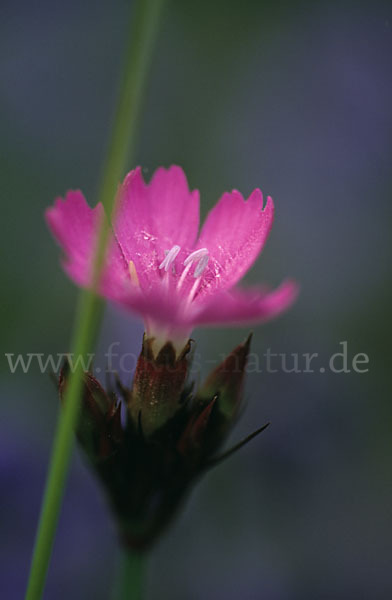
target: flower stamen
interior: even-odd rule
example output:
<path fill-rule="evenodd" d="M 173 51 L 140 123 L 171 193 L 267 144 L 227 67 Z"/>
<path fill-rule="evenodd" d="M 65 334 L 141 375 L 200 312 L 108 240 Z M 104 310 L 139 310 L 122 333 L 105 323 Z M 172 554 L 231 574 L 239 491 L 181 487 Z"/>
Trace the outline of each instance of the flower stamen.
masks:
<path fill-rule="evenodd" d="M 188 307 L 193 300 L 197 292 L 201 282 L 201 277 L 207 266 L 209 261 L 209 256 L 207 248 L 203 248 L 193 252 L 185 259 L 184 264 L 185 267 L 177 285 L 177 290 L 180 289 L 194 262 L 197 262 L 193 275 L 195 280 L 190 290 L 185 302 L 185 307 Z"/>
<path fill-rule="evenodd" d="M 195 251 L 188 255 L 183 264 L 184 264 L 185 268 L 182 273 L 177 285 L 177 291 L 181 288 L 194 262 L 199 261 L 195 268 L 194 275 L 195 279 L 199 279 L 207 265 L 209 258 L 208 250 L 206 248 L 202 248 Z"/>
<path fill-rule="evenodd" d="M 194 272 L 194 276 L 196 279 L 200 278 L 208 264 L 209 260 L 209 255 L 205 253 L 200 259 L 196 267 Z"/>
<path fill-rule="evenodd" d="M 185 268 L 183 271 L 177 284 L 177 290 L 180 290 L 189 271 L 190 271 L 192 264 L 192 262 L 190 262 Z"/>
<path fill-rule="evenodd" d="M 187 299 L 186 297 L 185 307 L 189 307 L 190 304 L 193 300 L 200 285 L 201 279 L 199 276 L 194 282 L 192 287 L 189 293 Z"/>
<path fill-rule="evenodd" d="M 137 287 L 140 287 L 140 284 L 136 268 L 134 263 L 131 259 L 128 264 L 128 268 L 131 281 L 131 283 Z"/>
<path fill-rule="evenodd" d="M 207 248 L 203 248 L 195 251 L 188 255 L 184 262 L 184 266 L 186 266 L 191 263 L 202 258 L 207 255 L 208 257 L 208 252 Z"/>
<path fill-rule="evenodd" d="M 159 270 L 164 268 L 167 273 L 171 265 L 174 267 L 174 261 L 181 249 L 181 247 L 177 245 L 174 245 L 169 251 L 168 250 L 164 259 L 159 266 Z"/>

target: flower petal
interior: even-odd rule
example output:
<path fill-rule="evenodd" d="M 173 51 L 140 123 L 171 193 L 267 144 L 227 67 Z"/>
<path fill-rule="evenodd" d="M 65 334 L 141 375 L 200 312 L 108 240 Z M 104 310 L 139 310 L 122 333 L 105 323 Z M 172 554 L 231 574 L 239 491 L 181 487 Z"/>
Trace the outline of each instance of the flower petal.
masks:
<path fill-rule="evenodd" d="M 127 261 L 133 260 L 142 288 L 148 289 L 162 278 L 158 268 L 165 256 L 165 252 L 177 245 L 182 248 L 176 260 L 180 266 L 187 253 L 193 246 L 197 237 L 199 222 L 199 191 L 190 191 L 184 172 L 180 167 L 173 166 L 168 169 L 160 168 L 156 170 L 150 183 L 145 185 L 140 168 L 130 172 L 126 177 L 120 191 L 114 221 L 114 232 Z"/>
<path fill-rule="evenodd" d="M 199 293 L 205 295 L 217 289 L 223 290 L 232 287 L 246 272 L 254 262 L 264 245 L 273 221 L 274 207 L 272 198 L 268 197 L 266 205 L 263 211 L 263 197 L 260 189 L 255 189 L 246 202 L 243 197 L 238 191 L 234 190 L 223 195 L 216 206 L 211 210 L 203 227 L 197 244 L 198 248 L 207 248 L 210 255 L 210 260 L 205 272 L 202 285 Z"/>
<path fill-rule="evenodd" d="M 54 205 L 46 210 L 45 215 L 49 227 L 53 235 L 64 251 L 64 257 L 63 266 L 69 276 L 79 285 L 87 288 L 91 283 L 92 265 L 99 226 L 104 213 L 101 203 L 91 210 L 81 191 L 68 191 L 64 199 L 57 198 Z M 127 265 L 115 240 L 112 238 L 109 242 L 109 248 L 107 252 L 107 256 L 101 277 L 100 292 L 106 297 L 115 299 L 120 295 L 125 283 L 129 278 Z"/>
<path fill-rule="evenodd" d="M 147 321 L 150 320 L 161 323 L 163 327 L 181 326 L 189 321 L 181 319 L 180 304 L 175 299 L 173 300 L 164 294 L 158 295 L 152 291 L 146 292 L 134 286 L 132 288 L 128 287 L 118 299 L 119 303 L 125 308 L 139 315 Z"/>
<path fill-rule="evenodd" d="M 277 316 L 289 308 L 296 298 L 298 293 L 298 288 L 297 283 L 291 280 L 287 280 L 280 285 L 276 290 L 269 292 L 264 289 L 256 288 L 244 290 L 237 288 L 214 295 L 209 302 L 199 304 L 199 310 L 193 315 L 193 326 L 200 325 L 217 325 L 224 324 L 239 325 L 266 321 Z"/>

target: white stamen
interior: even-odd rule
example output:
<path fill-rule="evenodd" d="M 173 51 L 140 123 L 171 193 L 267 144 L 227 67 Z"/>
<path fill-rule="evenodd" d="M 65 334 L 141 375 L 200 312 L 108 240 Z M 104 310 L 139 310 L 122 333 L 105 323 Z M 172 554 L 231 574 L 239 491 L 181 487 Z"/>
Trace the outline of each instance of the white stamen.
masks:
<path fill-rule="evenodd" d="M 189 271 L 191 269 L 192 263 L 189 263 L 185 268 L 182 273 L 178 281 L 177 286 L 177 290 L 179 290 L 182 286 Z"/>
<path fill-rule="evenodd" d="M 200 277 L 206 268 L 209 261 L 209 255 L 207 254 L 201 257 L 194 271 L 194 276 L 196 279 Z"/>
<path fill-rule="evenodd" d="M 160 265 L 159 264 L 159 269 L 160 269 L 164 268 L 167 273 L 169 269 L 172 264 L 180 251 L 181 247 L 177 245 L 175 245 L 168 251 L 164 259 Z"/>
<path fill-rule="evenodd" d="M 188 255 L 183 264 L 184 264 L 185 268 L 182 273 L 178 282 L 177 287 L 177 291 L 181 288 L 194 262 L 197 262 L 194 272 L 194 278 L 199 279 L 204 271 L 207 265 L 209 260 L 209 256 L 207 248 L 203 248 L 195 251 Z"/>
<path fill-rule="evenodd" d="M 199 276 L 198 278 L 196 278 L 192 287 L 186 300 L 185 306 L 188 307 L 189 305 L 193 300 L 200 285 L 201 280 Z"/>
<path fill-rule="evenodd" d="M 208 251 L 206 248 L 202 248 L 195 251 L 188 255 L 184 262 L 184 266 L 186 266 L 190 263 L 202 258 L 206 255 L 208 255 Z"/>

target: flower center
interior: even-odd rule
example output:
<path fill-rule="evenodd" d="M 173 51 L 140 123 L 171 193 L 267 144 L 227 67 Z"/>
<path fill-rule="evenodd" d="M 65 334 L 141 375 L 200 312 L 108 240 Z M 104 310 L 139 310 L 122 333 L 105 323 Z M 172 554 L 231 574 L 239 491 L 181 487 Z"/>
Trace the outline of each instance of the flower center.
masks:
<path fill-rule="evenodd" d="M 192 286 L 186 299 L 187 306 L 194 298 L 201 281 L 201 277 L 207 266 L 209 261 L 209 256 L 207 248 L 202 248 L 191 252 L 183 262 L 184 268 L 178 280 L 176 287 L 176 291 L 179 291 L 182 287 L 188 274 L 195 262 L 195 266 L 193 276 L 196 280 Z M 164 278 L 167 282 L 170 268 L 175 275 L 175 267 L 174 262 L 181 248 L 177 244 L 165 253 L 165 257 L 159 266 L 159 269 L 164 269 L 166 273 Z"/>
<path fill-rule="evenodd" d="M 164 268 L 167 273 L 168 271 L 170 266 L 172 265 L 172 271 L 174 268 L 174 262 L 181 248 L 177 244 L 170 249 L 170 250 L 165 252 L 165 257 L 164 259 L 159 266 L 159 270 Z"/>
<path fill-rule="evenodd" d="M 184 262 L 184 266 L 186 267 L 194 262 L 198 261 L 194 273 L 194 277 L 197 278 L 201 276 L 205 269 L 207 265 L 209 260 L 209 256 L 207 248 L 203 248 L 193 252 L 186 258 Z"/>

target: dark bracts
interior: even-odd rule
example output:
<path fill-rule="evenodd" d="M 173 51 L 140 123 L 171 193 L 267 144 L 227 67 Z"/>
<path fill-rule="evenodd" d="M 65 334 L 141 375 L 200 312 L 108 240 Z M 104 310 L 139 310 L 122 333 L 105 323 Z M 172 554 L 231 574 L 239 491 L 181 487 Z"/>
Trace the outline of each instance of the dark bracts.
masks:
<path fill-rule="evenodd" d="M 104 487 L 117 521 L 121 538 L 126 546 L 142 550 L 151 545 L 168 524 L 191 487 L 206 470 L 220 460 L 216 455 L 237 417 L 243 394 L 243 384 L 250 339 L 236 348 L 210 375 L 199 391 L 192 393 L 192 388 L 187 385 L 190 342 L 178 356 L 170 343 L 166 344 L 155 358 L 151 349 L 151 341 L 145 338 L 136 370 L 132 389 L 125 388 L 117 381 L 116 392 L 107 392 L 90 373 L 85 373 L 83 397 L 76 434 L 91 466 Z M 60 374 L 59 389 L 62 398 L 67 378 L 67 366 Z M 127 406 L 127 419 L 121 419 L 121 404 Z"/>

